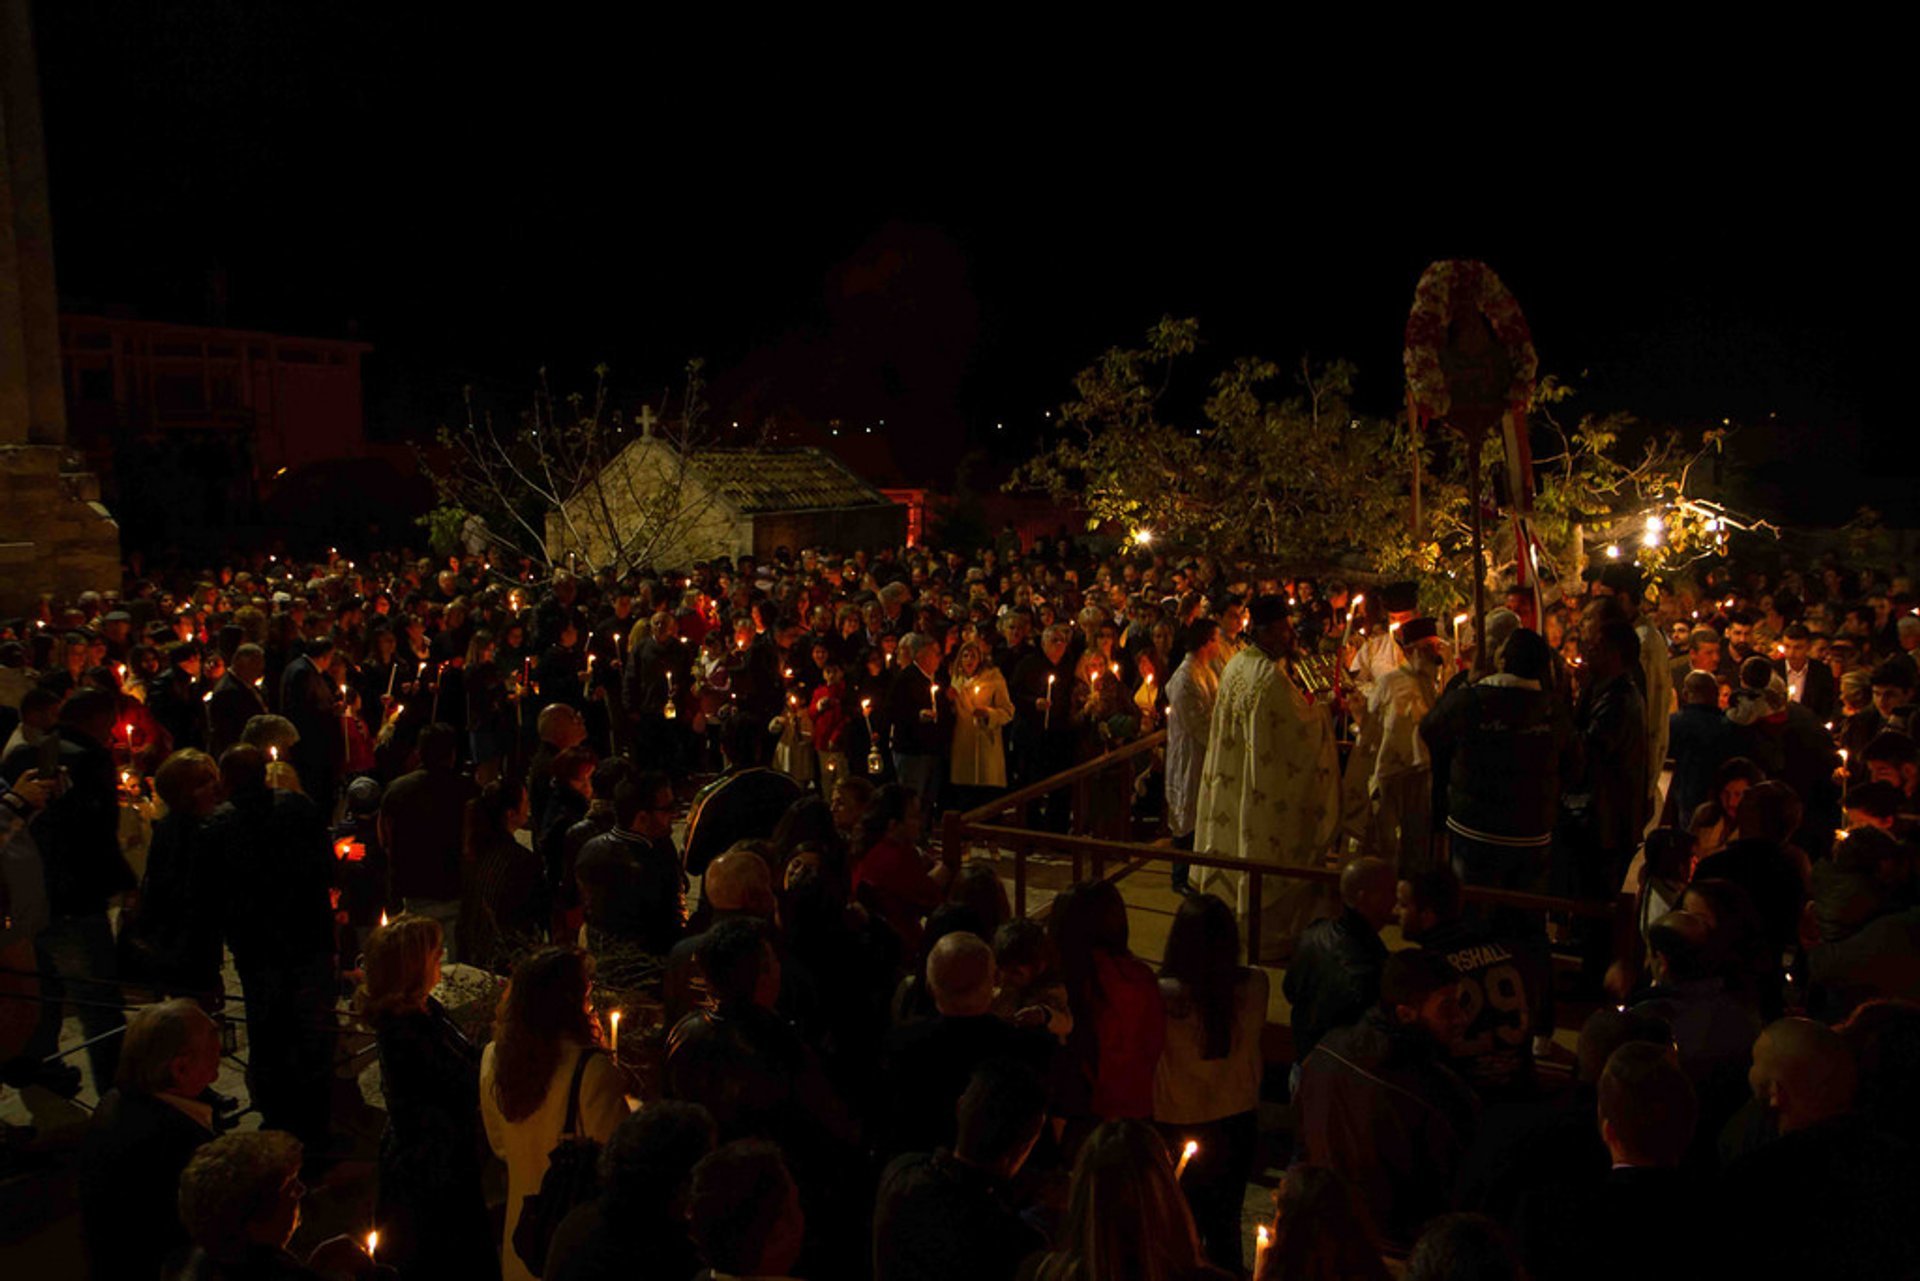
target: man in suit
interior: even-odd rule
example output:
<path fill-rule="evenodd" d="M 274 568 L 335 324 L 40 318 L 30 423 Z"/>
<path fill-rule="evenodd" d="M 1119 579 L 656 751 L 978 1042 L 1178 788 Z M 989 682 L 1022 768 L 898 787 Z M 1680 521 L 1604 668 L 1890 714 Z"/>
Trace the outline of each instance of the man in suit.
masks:
<path fill-rule="evenodd" d="M 1836 705 L 1836 681 L 1830 666 L 1811 659 L 1811 632 L 1803 623 L 1793 623 L 1785 629 L 1781 656 L 1775 660 L 1774 666 L 1786 683 L 1790 701 L 1802 704 L 1822 722 L 1832 721 Z"/>
<path fill-rule="evenodd" d="M 344 735 L 337 691 L 325 672 L 334 645 L 330 636 L 307 641 L 305 652 L 288 664 L 282 674 L 280 689 L 280 713 L 294 724 L 300 737 L 289 754 L 306 792 L 320 808 L 322 816 L 331 816 L 345 752 Z"/>
<path fill-rule="evenodd" d="M 258 644 L 246 643 L 235 649 L 229 669 L 216 684 L 206 704 L 208 752 L 217 760 L 220 754 L 239 741 L 249 719 L 269 712 L 260 684 L 266 669 L 265 651 Z"/>
<path fill-rule="evenodd" d="M 1680 1167 L 1696 1128 L 1698 1111 L 1688 1078 L 1659 1044 L 1636 1040 L 1617 1048 L 1609 1059 L 1598 1083 L 1598 1128 L 1612 1165 L 1604 1180 L 1590 1195 L 1535 1209 L 1546 1212 L 1522 1217 L 1520 1231 L 1529 1265 L 1543 1276 L 1612 1281 L 1630 1275 L 1677 1281 L 1702 1274 L 1701 1233 L 1678 1209 L 1697 1202 L 1699 1190 Z"/>
<path fill-rule="evenodd" d="M 175 1193 L 181 1173 L 196 1150 L 214 1137 L 213 1111 L 201 1096 L 217 1079 L 220 1057 L 219 1033 L 213 1021 L 191 1000 L 175 999 L 137 1011 L 128 1021 L 115 1087 L 103 1096 L 82 1143 L 79 1170 L 80 1209 L 94 1277 L 153 1277 L 169 1258 L 187 1247 Z"/>

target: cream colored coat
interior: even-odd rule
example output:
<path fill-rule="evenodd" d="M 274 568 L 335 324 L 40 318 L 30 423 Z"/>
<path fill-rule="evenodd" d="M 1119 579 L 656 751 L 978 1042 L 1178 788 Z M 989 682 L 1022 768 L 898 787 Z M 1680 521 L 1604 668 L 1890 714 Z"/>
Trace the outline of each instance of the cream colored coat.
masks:
<path fill-rule="evenodd" d="M 955 786 L 1006 787 L 1004 728 L 1014 719 L 1014 710 L 1004 676 L 997 667 L 985 667 L 969 678 L 951 677 L 956 714 L 951 749 L 950 780 Z M 977 724 L 973 714 L 976 709 L 987 712 L 986 725 Z"/>
<path fill-rule="evenodd" d="M 1339 781 L 1337 752 L 1329 705 L 1309 700 L 1275 660 L 1251 644 L 1232 659 L 1223 674 L 1215 707 L 1197 807 L 1195 850 L 1237 859 L 1307 866 L 1321 866 L 1333 842 L 1338 821 Z M 1312 917 L 1316 896 L 1313 882 L 1270 876 L 1263 879 L 1261 953 L 1290 945 Z M 1249 879 L 1245 874 L 1209 868 L 1201 887 L 1234 903 L 1244 922 L 1249 904 Z"/>
<path fill-rule="evenodd" d="M 513 1250 L 512 1240 L 525 1198 L 539 1191 L 552 1149 L 557 1145 L 565 1117 L 568 1090 L 579 1047 L 570 1043 L 562 1054 L 541 1105 L 526 1119 L 510 1122 L 500 1112 L 493 1089 L 495 1047 L 490 1043 L 483 1052 L 480 1073 L 481 1109 L 485 1131 L 492 1150 L 507 1163 L 509 1184 L 502 1254 L 502 1281 L 539 1281 Z M 629 1110 L 624 1095 L 624 1079 L 603 1052 L 590 1062 L 583 1076 L 579 1102 L 579 1121 L 582 1135 L 604 1144 Z"/>

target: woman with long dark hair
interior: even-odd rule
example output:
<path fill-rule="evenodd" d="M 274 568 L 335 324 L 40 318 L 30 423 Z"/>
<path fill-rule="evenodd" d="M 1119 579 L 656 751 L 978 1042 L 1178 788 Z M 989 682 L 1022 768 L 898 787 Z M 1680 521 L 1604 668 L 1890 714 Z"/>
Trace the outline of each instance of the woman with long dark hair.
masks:
<path fill-rule="evenodd" d="M 444 951 L 440 926 L 430 918 L 404 914 L 368 936 L 362 961 L 364 979 L 356 1001 L 360 1018 L 375 1031 L 388 1122 L 380 1142 L 375 1220 L 383 1236 L 378 1260 L 397 1269 L 403 1278 L 444 1276 L 498 1277 L 500 1264 L 492 1245 L 483 1190 L 480 1139 L 479 1054 L 431 994 L 438 981 Z"/>
<path fill-rule="evenodd" d="M 1180 1152 L 1189 1141 L 1198 1145 L 1181 1181 L 1211 1262 L 1237 1274 L 1241 1268 L 1241 1212 L 1258 1142 L 1257 1109 L 1263 1066 L 1261 1038 L 1267 1016 L 1269 985 L 1265 971 L 1240 965 L 1240 937 L 1232 908 L 1213 895 L 1184 898 L 1170 930 L 1159 985 L 1166 1010 L 1166 1044 L 1153 1078 L 1154 1116 L 1173 1151 Z"/>
<path fill-rule="evenodd" d="M 1149 1119 L 1153 1116 L 1153 1079 L 1166 1039 L 1166 1016 L 1157 980 L 1149 968 L 1130 953 L 1127 908 L 1115 884 L 1097 880 L 1068 887 L 1054 901 L 1049 923 L 1075 1023 L 1063 1054 L 1056 1057 L 1055 1112 L 1085 1129 L 1088 1123 L 1120 1118 Z"/>
<path fill-rule="evenodd" d="M 534 1275 L 513 1249 L 512 1242 L 525 1198 L 538 1190 L 565 1122 L 572 1081 L 579 1074 L 578 1135 L 604 1144 L 627 1113 L 622 1076 L 602 1052 L 600 1026 L 591 1009 L 592 959 L 575 949 L 541 948 L 518 963 L 498 1009 L 493 1040 L 481 1056 L 480 1109 L 490 1146 L 508 1165 L 508 1191 L 501 1273 L 506 1281 L 533 1281 Z"/>
<path fill-rule="evenodd" d="M 1073 1168 L 1066 1218 L 1055 1238 L 1055 1248 L 1030 1260 L 1019 1272 L 1024 1281 L 1224 1281 L 1228 1275 L 1206 1263 L 1187 1203 L 1180 1193 L 1167 1147 L 1153 1128 L 1142 1121 L 1119 1120 L 1099 1125 L 1081 1147 Z"/>

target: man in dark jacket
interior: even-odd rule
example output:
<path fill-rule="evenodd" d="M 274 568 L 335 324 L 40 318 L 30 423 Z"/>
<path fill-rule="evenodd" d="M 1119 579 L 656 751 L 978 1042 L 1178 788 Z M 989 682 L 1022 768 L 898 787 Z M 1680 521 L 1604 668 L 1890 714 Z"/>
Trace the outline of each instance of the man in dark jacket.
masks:
<path fill-rule="evenodd" d="M 1041 1028 L 1016 1028 L 991 1013 L 996 974 L 992 948 L 976 935 L 963 932 L 946 935 L 932 949 L 927 964 L 927 981 L 935 1003 L 936 1016 L 905 1024 L 888 1035 L 883 1054 L 884 1097 L 892 1106 L 884 1152 L 928 1152 L 953 1143 L 956 1123 L 955 1106 L 976 1068 L 992 1059 L 1013 1058 L 1044 1074 L 1051 1062 L 1056 1042 Z"/>
<path fill-rule="evenodd" d="M 1018 1213 L 1008 1185 L 1021 1169 L 1041 1133 L 1047 1107 L 1044 1081 L 1026 1064 L 999 1059 L 976 1068 L 958 1104 L 957 1138 L 952 1148 L 899 1156 L 883 1172 L 873 1218 L 874 1281 L 1011 1281 L 1024 1257 L 1044 1248 L 1047 1241 Z"/>
<path fill-rule="evenodd" d="M 1846 1043 L 1831 1029 L 1806 1019 L 1782 1019 L 1768 1026 L 1754 1044 L 1750 1077 L 1756 1098 L 1773 1118 L 1778 1137 L 1735 1161 L 1725 1172 L 1719 1188 L 1718 1215 L 1706 1227 L 1721 1247 L 1714 1262 L 1726 1275 L 1811 1276 L 1866 1279 L 1910 1275 L 1920 1243 L 1913 1206 L 1920 1193 L 1912 1151 L 1855 1110 L 1858 1068 Z"/>
<path fill-rule="evenodd" d="M 1781 645 L 1781 654 L 1774 662 L 1774 668 L 1786 684 L 1790 700 L 1803 706 L 1819 721 L 1823 723 L 1834 719 L 1837 705 L 1837 682 L 1832 669 L 1826 662 L 1811 658 L 1812 633 L 1805 624 L 1796 622 L 1786 627 Z"/>
<path fill-rule="evenodd" d="M 941 782 L 953 734 L 954 704 L 938 678 L 942 653 L 940 642 L 926 633 L 911 632 L 900 639 L 901 665 L 888 688 L 885 719 L 891 730 L 891 748 L 899 782 L 917 794 L 924 824 L 930 828 L 940 800 Z"/>
<path fill-rule="evenodd" d="M 79 1179 L 82 1222 L 94 1277 L 155 1277 L 169 1257 L 184 1251 L 188 1238 L 180 1222 L 176 1191 L 180 1176 L 195 1150 L 214 1137 L 213 1112 L 200 1096 L 217 1079 L 220 1057 L 219 1030 L 193 1001 L 178 999 L 142 1009 L 130 1017 L 120 1059 L 118 1084 L 102 1097 L 81 1146 Z"/>
<path fill-rule="evenodd" d="M 311 1157 L 322 1157 L 328 1142 L 335 1016 L 335 935 L 330 893 L 334 883 L 334 857 L 320 811 L 307 796 L 266 787 L 266 755 L 250 745 L 231 748 L 221 759 L 222 782 L 229 800 L 213 813 L 203 829 L 204 887 L 195 891 L 213 906 L 242 983 L 248 1021 L 250 1092 L 266 1127 L 290 1131 L 303 1140 Z"/>
<path fill-rule="evenodd" d="M 111 898 L 134 888 L 137 881 L 119 849 L 117 776 L 111 749 L 118 713 L 118 697 L 102 689 L 82 688 L 63 705 L 56 732 L 59 770 L 64 774 L 56 796 L 31 820 L 29 831 L 40 852 L 45 873 L 49 922 L 34 940 L 38 966 L 44 978 L 40 1019 L 27 1051 L 40 1060 L 57 1050 L 63 999 L 76 999 L 81 1029 L 90 1041 L 88 1055 L 96 1083 L 115 1080 L 119 1044 L 110 1033 L 122 1026 L 114 936 L 107 912 Z M 6 760 L 4 773 L 10 782 L 35 769 L 44 778 L 39 753 L 56 749 L 46 744 L 18 749 Z"/>
<path fill-rule="evenodd" d="M 1448 1049 L 1466 1027 L 1457 974 L 1442 956 L 1421 950 L 1394 953 L 1383 970 L 1380 1002 L 1357 1022 L 1326 1034 L 1305 1062 L 1298 1093 L 1302 1143 L 1307 1161 L 1334 1169 L 1351 1184 L 1386 1241 L 1410 1245 L 1427 1219 L 1450 1208 L 1452 1187 L 1475 1126 L 1477 1103 L 1469 1087 L 1445 1064 Z"/>
<path fill-rule="evenodd" d="M 1499 649 L 1500 672 L 1479 682 L 1458 684 L 1444 693 L 1421 722 L 1421 734 L 1434 752 L 1451 754 L 1446 815 L 1454 869 L 1466 884 L 1537 891 L 1544 888 L 1550 847 L 1563 783 L 1578 776 L 1579 746 L 1571 722 L 1548 685 L 1552 654 L 1538 633 L 1520 628 Z"/>
<path fill-rule="evenodd" d="M 1343 910 L 1338 918 L 1316 920 L 1303 932 L 1282 984 L 1290 1005 L 1295 1063 L 1303 1063 L 1321 1037 L 1331 1030 L 1355 1021 L 1379 1000 L 1380 971 L 1389 954 L 1378 932 L 1394 919 L 1396 880 L 1393 866 L 1381 859 L 1362 858 L 1349 861 L 1341 871 L 1340 892 Z"/>
<path fill-rule="evenodd" d="M 1692 1087 L 1661 1045 L 1635 1041 L 1619 1048 L 1609 1059 L 1598 1083 L 1597 1112 L 1599 1133 L 1611 1166 L 1593 1170 L 1591 1184 L 1571 1196 L 1537 1196 L 1517 1226 L 1526 1261 L 1538 1276 L 1564 1277 L 1572 1281 L 1617 1281 L 1628 1276 L 1668 1281 L 1689 1281 L 1709 1270 L 1710 1240 L 1675 1207 L 1698 1204 L 1702 1190 L 1681 1167 L 1696 1129 L 1698 1110 Z"/>
<path fill-rule="evenodd" d="M 205 709 L 200 681 L 201 655 L 199 646 L 182 641 L 168 649 L 168 667 L 148 684 L 147 705 L 149 711 L 170 736 L 174 750 L 200 747 L 204 744 Z"/>
<path fill-rule="evenodd" d="M 614 798 L 614 826 L 605 834 L 591 839 L 581 848 L 574 871 L 591 947 L 597 950 L 614 942 L 638 947 L 649 956 L 665 958 L 683 931 L 685 877 L 671 839 L 672 817 L 676 807 L 672 787 L 663 774 L 645 774 L 617 787 Z"/>
<path fill-rule="evenodd" d="M 289 754 L 307 795 L 320 807 L 323 816 L 330 817 L 336 798 L 339 776 L 346 755 L 338 690 L 326 675 L 326 665 L 334 647 L 331 637 L 321 637 L 306 642 L 305 652 L 288 664 L 282 674 L 280 686 L 280 713 L 293 723 L 300 736 Z"/>
<path fill-rule="evenodd" d="M 448 958 L 458 959 L 456 925 L 461 911 L 463 843 L 467 806 L 479 794 L 471 779 L 455 770 L 455 737 L 451 728 L 440 723 L 423 727 L 418 737 L 419 769 L 395 779 L 381 801 L 378 831 L 391 868 L 392 893 L 408 911 L 439 921 Z"/>
<path fill-rule="evenodd" d="M 1586 672 L 1575 717 L 1585 769 L 1567 784 L 1563 799 L 1562 845 L 1556 854 L 1555 892 L 1589 900 L 1609 900 L 1618 894 L 1648 821 L 1648 745 L 1645 698 L 1636 682 L 1640 641 L 1631 624 L 1614 619 L 1591 626 L 1586 653 Z M 1596 987 L 1611 956 L 1611 930 L 1606 921 L 1577 917 L 1573 930 L 1587 980 Z"/>
<path fill-rule="evenodd" d="M 1010 673 L 1010 694 L 1015 712 L 1012 741 L 1015 751 L 1016 777 L 1021 784 L 1032 784 L 1073 766 L 1077 733 L 1071 718 L 1074 678 L 1068 655 L 1075 629 L 1066 624 L 1053 624 L 1044 631 L 1038 651 L 1026 655 Z M 1035 819 L 1044 830 L 1066 832 L 1070 815 L 1072 788 L 1058 788 L 1039 804 Z"/>
<path fill-rule="evenodd" d="M 1697 807 L 1711 796 L 1714 776 L 1723 762 L 1735 755 L 1735 730 L 1718 706 L 1719 685 L 1710 673 L 1690 671 L 1679 686 L 1680 708 L 1669 716 L 1669 753 L 1674 763 L 1667 804 L 1672 826 L 1686 827 Z"/>
<path fill-rule="evenodd" d="M 206 704 L 208 750 L 216 759 L 229 747 L 240 741 L 247 722 L 253 717 L 266 714 L 270 711 L 257 683 L 264 677 L 266 661 L 264 649 L 249 642 L 236 648 L 229 669 L 216 684 Z"/>

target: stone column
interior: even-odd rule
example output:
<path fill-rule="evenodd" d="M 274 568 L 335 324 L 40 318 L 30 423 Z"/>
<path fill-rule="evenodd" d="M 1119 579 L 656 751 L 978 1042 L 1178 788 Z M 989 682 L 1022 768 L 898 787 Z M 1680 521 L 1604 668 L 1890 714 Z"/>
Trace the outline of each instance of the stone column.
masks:
<path fill-rule="evenodd" d="M 25 609 L 41 592 L 70 597 L 82 590 L 118 586 L 118 527 L 98 500 L 98 481 L 68 457 L 48 190 L 28 0 L 0 0 L 0 610 Z"/>

